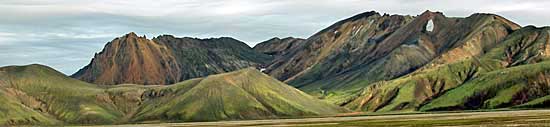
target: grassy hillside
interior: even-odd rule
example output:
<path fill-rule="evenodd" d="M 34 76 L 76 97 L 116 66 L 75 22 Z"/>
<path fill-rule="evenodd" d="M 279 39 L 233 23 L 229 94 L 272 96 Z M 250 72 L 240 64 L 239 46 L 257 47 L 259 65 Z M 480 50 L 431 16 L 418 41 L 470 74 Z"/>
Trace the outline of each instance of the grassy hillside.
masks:
<path fill-rule="evenodd" d="M 0 106 L 0 125 L 40 125 L 95 124 L 113 124 L 150 121 L 208 121 L 223 120 L 256 119 L 336 114 L 347 111 L 334 105 L 323 102 L 281 82 L 274 79 L 252 68 L 224 74 L 210 76 L 203 79 L 193 79 L 168 86 L 149 86 L 126 84 L 114 86 L 100 86 L 83 82 L 66 76 L 48 67 L 40 65 L 30 65 L 26 66 L 13 66 L 0 68 L 0 101 L 6 102 Z"/>
<path fill-rule="evenodd" d="M 549 86 L 547 81 L 550 76 L 550 62 L 545 62 L 543 63 L 525 65 L 489 72 L 482 75 L 456 88 L 449 91 L 420 108 L 421 111 L 444 110 L 464 110 L 468 109 L 473 110 L 482 108 L 487 109 L 502 108 L 522 104 L 534 99 L 548 95 L 550 95 Z"/>
<path fill-rule="evenodd" d="M 248 119 L 256 119 L 297 116 L 325 115 L 338 113 L 345 110 L 316 99 L 298 90 L 268 76 L 260 72 L 253 68 L 247 68 L 239 71 L 217 75 L 209 76 L 203 79 L 198 79 L 195 81 L 184 82 L 175 86 L 168 87 L 167 91 L 171 91 L 178 94 L 165 96 L 155 101 L 151 101 L 153 104 L 143 107 L 140 112 L 136 115 L 136 121 L 147 120 L 161 117 L 161 118 L 169 120 L 198 121 L 223 120 Z M 173 87 L 178 87 L 180 88 L 169 89 Z"/>
<path fill-rule="evenodd" d="M 57 124 L 61 123 L 61 122 L 55 119 L 54 119 L 47 115 L 33 109 L 22 104 L 23 102 L 19 100 L 14 95 L 18 93 L 12 93 L 14 92 L 9 93 L 5 90 L 7 89 L 4 89 L 0 90 L 0 102 L 3 102 L 0 106 L 0 125 L 8 125 L 35 124 L 50 125 Z"/>
<path fill-rule="evenodd" d="M 432 64 L 408 75 L 392 80 L 379 82 L 365 88 L 358 92 L 358 96 L 353 96 L 336 101 L 353 110 L 376 112 L 399 111 L 412 111 L 419 110 L 423 111 L 444 110 L 491 109 L 510 107 L 526 104 L 520 107 L 530 107 L 526 105 L 535 105 L 547 102 L 536 98 L 549 95 L 547 78 L 548 80 L 549 64 L 547 61 L 550 49 L 549 38 L 550 36 L 548 28 L 525 27 L 513 33 L 493 48 L 488 49 L 485 53 L 460 60 L 455 62 Z M 534 102 L 525 104 L 530 101 Z"/>
<path fill-rule="evenodd" d="M 30 65 L 28 66 L 19 66 L 5 67 L 0 69 L 2 74 L 0 79 L 6 83 L 2 88 L 3 89 L 14 91 L 16 93 L 12 99 L 17 99 L 23 102 L 24 108 L 32 109 L 33 111 L 48 115 L 50 119 L 56 119 L 70 124 L 72 123 L 91 124 L 114 123 L 124 114 L 116 109 L 116 107 L 111 100 L 101 100 L 105 94 L 104 89 L 100 88 L 95 85 L 86 83 L 75 79 L 70 78 L 48 67 L 40 65 Z"/>

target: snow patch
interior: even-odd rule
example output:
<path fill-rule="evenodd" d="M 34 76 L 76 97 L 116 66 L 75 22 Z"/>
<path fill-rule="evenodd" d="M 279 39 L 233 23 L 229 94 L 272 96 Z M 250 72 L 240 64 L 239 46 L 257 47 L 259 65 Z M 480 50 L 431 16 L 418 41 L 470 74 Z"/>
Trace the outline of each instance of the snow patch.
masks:
<path fill-rule="evenodd" d="M 433 32 L 434 28 L 434 23 L 432 19 L 430 19 L 427 24 L 425 29 L 427 30 L 425 31 Z"/>

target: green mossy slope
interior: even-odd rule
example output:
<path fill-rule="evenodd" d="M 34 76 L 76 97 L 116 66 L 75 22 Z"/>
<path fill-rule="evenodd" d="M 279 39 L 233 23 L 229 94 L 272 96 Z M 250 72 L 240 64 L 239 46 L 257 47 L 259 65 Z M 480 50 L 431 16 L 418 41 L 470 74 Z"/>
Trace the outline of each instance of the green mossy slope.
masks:
<path fill-rule="evenodd" d="M 27 66 L 12 66 L 0 68 L 0 101 L 4 103 L 0 107 L 0 125 L 67 125 L 135 123 L 155 121 L 210 121 L 225 120 L 258 119 L 323 115 L 330 115 L 345 112 L 346 110 L 337 106 L 323 102 L 296 89 L 266 75 L 253 68 L 249 68 L 238 71 L 190 80 L 167 86 L 149 86 L 126 84 L 111 86 L 99 86 L 70 78 L 48 67 L 40 65 L 29 65 Z"/>
<path fill-rule="evenodd" d="M 550 64 L 545 61 L 549 58 L 550 45 L 549 41 L 550 39 L 550 28 L 537 28 L 528 26 L 514 32 L 493 48 L 487 49 L 485 53 L 458 61 L 449 63 L 442 63 L 432 64 L 410 74 L 393 80 L 377 82 L 361 90 L 357 96 L 349 97 L 339 101 L 352 110 L 374 112 L 407 111 L 462 110 L 489 109 L 504 108 L 520 105 L 536 99 L 550 94 L 548 78 L 548 73 L 550 70 Z M 539 101 L 531 103 L 535 104 Z"/>

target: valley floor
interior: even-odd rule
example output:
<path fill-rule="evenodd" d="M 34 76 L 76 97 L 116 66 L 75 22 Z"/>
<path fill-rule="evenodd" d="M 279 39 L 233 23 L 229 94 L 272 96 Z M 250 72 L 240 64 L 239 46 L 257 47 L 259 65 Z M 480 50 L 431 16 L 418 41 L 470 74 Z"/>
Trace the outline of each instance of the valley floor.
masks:
<path fill-rule="evenodd" d="M 550 110 L 523 110 L 519 111 L 505 111 L 483 112 L 440 113 L 418 114 L 383 115 L 363 116 L 330 117 L 324 118 L 285 119 L 263 120 L 228 121 L 212 122 L 200 122 L 178 123 L 145 124 L 131 125 L 116 125 L 111 127 L 149 126 L 161 127 L 164 126 L 178 127 L 199 126 L 297 126 L 320 127 L 329 127 L 340 126 L 344 127 L 351 126 L 550 126 Z"/>

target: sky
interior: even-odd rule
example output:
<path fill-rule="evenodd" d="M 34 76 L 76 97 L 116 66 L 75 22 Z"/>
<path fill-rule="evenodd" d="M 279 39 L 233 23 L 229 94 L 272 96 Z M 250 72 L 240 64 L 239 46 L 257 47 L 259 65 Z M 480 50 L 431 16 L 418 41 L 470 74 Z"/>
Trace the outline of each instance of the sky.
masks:
<path fill-rule="evenodd" d="M 115 38 L 130 32 L 135 32 L 139 35 L 145 35 L 149 38 L 164 34 L 174 35 L 180 37 L 197 37 L 201 38 L 220 37 L 232 37 L 240 40 L 251 46 L 273 37 L 286 37 L 290 36 L 306 38 L 318 31 L 338 21 L 360 13 L 373 10 L 382 13 L 406 15 L 417 15 L 427 10 L 443 12 L 446 16 L 455 17 L 463 17 L 476 13 L 496 13 L 521 25 L 550 26 L 550 0 L 416 0 L 0 0 L 0 58 L 0 66 L 36 64 L 45 64 L 68 75 L 72 74 L 89 63 L 94 54 L 102 49 L 105 44 Z"/>

